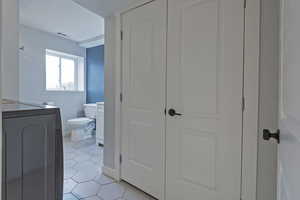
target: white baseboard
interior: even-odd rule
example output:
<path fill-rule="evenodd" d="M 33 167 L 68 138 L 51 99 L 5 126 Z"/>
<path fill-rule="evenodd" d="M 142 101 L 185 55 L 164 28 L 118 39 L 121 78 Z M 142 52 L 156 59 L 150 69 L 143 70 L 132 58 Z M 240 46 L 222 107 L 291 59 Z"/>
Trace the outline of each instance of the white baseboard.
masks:
<path fill-rule="evenodd" d="M 102 169 L 103 174 L 118 181 L 119 181 L 119 178 L 117 174 L 115 169 L 110 168 L 106 166 L 103 166 Z"/>

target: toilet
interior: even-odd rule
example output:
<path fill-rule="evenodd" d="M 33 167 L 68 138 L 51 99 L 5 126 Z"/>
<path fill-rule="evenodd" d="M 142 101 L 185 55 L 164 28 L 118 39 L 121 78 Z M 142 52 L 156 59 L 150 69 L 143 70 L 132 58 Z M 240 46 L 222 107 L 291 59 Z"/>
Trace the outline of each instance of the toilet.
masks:
<path fill-rule="evenodd" d="M 95 122 L 97 110 L 97 104 L 84 104 L 84 111 L 85 117 L 71 119 L 67 121 L 69 126 L 71 130 L 71 141 L 76 142 L 92 137 L 95 127 Z"/>

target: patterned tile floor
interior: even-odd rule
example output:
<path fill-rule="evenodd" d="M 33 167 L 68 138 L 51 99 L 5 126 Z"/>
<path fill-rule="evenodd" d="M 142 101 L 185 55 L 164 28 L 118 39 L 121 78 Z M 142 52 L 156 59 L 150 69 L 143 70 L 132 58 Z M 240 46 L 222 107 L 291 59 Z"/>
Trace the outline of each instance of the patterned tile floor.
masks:
<path fill-rule="evenodd" d="M 110 178 L 102 174 L 103 148 L 96 145 L 95 138 L 88 139 L 83 141 L 74 143 L 68 138 L 64 138 L 64 200 L 137 200 L 154 200 L 153 198 L 148 196 L 142 192 L 124 182 L 117 182 Z"/>

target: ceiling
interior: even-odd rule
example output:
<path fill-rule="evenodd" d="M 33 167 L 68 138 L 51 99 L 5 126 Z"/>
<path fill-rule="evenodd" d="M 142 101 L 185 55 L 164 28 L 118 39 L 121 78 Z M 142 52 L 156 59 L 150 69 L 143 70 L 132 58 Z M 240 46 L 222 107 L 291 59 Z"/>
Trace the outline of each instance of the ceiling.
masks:
<path fill-rule="evenodd" d="M 143 0 L 72 0 L 74 1 L 81 5 L 98 14 L 102 16 L 108 16 L 112 14 L 114 12 L 119 11 L 125 8 L 129 5 L 134 3 L 138 1 L 145 1 Z"/>
<path fill-rule="evenodd" d="M 88 41 L 95 38 L 103 37 L 104 33 L 104 19 L 100 16 L 84 8 L 78 4 L 71 0 L 20 0 L 20 23 L 27 26 L 51 33 L 56 34 L 59 32 L 67 35 L 66 39 L 67 38 L 73 40 L 77 42 L 83 42 Z M 83 0 L 88 2 L 91 0 Z M 113 0 L 105 0 L 109 2 Z"/>

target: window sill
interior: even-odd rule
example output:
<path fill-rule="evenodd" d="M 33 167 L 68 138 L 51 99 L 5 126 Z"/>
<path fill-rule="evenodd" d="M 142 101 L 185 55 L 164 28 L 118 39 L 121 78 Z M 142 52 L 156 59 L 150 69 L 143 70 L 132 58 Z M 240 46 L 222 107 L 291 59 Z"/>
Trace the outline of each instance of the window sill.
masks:
<path fill-rule="evenodd" d="M 85 91 L 78 91 L 64 90 L 45 90 L 46 93 L 85 93 Z"/>

